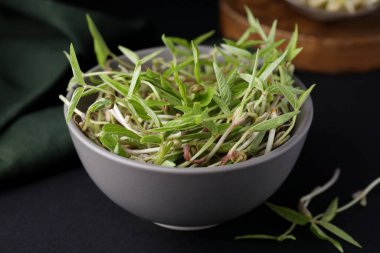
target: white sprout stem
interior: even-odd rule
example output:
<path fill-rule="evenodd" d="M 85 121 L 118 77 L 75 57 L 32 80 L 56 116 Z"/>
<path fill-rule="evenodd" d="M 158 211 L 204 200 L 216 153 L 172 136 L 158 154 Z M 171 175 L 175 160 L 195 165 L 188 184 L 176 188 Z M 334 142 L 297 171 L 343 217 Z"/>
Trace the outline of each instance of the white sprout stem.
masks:
<path fill-rule="evenodd" d="M 172 134 L 167 137 L 167 139 L 174 139 L 178 138 L 182 136 L 182 132 L 180 130 L 179 132 Z"/>
<path fill-rule="evenodd" d="M 113 109 L 108 110 L 110 111 L 110 112 L 115 118 L 119 123 L 129 130 L 139 135 L 141 135 L 142 134 L 138 132 L 128 125 L 124 119 L 124 118 L 116 104 L 115 103 Z"/>
<path fill-rule="evenodd" d="M 230 125 L 221 137 L 217 143 L 211 151 L 206 157 L 206 161 L 208 161 L 211 157 L 215 156 L 214 155 L 220 147 L 236 125 L 233 123 L 230 124 Z"/>
<path fill-rule="evenodd" d="M 275 137 L 276 132 L 276 128 L 274 128 L 269 131 L 269 133 L 266 148 L 264 154 L 266 154 L 270 152 L 272 150 Z M 276 109 L 272 109 L 271 118 L 273 119 L 278 117 L 278 115 Z"/>
<path fill-rule="evenodd" d="M 83 73 L 83 77 L 96 76 L 103 74 L 120 74 L 120 72 L 110 71 L 101 71 L 97 72 L 93 72 L 87 73 Z"/>
<path fill-rule="evenodd" d="M 174 119 L 177 117 L 173 115 L 157 115 L 158 118 L 163 119 Z"/>
<path fill-rule="evenodd" d="M 228 154 L 232 154 L 236 149 L 237 151 L 238 146 L 245 140 L 246 140 L 247 137 L 250 133 L 250 131 L 246 131 L 241 137 L 232 147 L 229 151 Z"/>
<path fill-rule="evenodd" d="M 351 201 L 345 205 L 339 208 L 338 208 L 337 212 L 342 212 L 354 205 L 358 202 L 359 202 L 371 191 L 378 185 L 380 184 L 380 177 L 378 177 L 369 185 L 362 191 L 361 190 L 360 194 Z"/>
<path fill-rule="evenodd" d="M 161 147 L 154 147 L 156 148 L 140 149 L 135 149 L 137 150 L 132 149 L 124 148 L 125 152 L 129 153 L 130 154 L 142 154 L 158 152 L 160 148 Z"/>
<path fill-rule="evenodd" d="M 303 204 L 306 209 L 312 199 L 318 195 L 324 192 L 330 188 L 331 186 L 335 184 L 340 175 L 340 168 L 336 169 L 332 177 L 328 182 L 321 186 L 316 187 L 312 192 L 302 197 L 301 196 L 300 203 L 304 203 Z"/>
<path fill-rule="evenodd" d="M 248 147 L 254 140 L 258 135 L 259 134 L 258 132 L 254 132 L 248 140 L 239 147 L 238 146 L 237 151 L 241 151 Z"/>

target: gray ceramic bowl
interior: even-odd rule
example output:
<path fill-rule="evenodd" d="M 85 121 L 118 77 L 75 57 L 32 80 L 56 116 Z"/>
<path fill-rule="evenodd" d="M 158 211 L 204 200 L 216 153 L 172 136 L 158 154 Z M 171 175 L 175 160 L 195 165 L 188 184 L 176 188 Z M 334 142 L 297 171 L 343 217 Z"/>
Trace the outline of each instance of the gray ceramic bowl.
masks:
<path fill-rule="evenodd" d="M 302 14 L 311 18 L 315 20 L 320 21 L 326 22 L 333 21 L 350 18 L 360 17 L 371 13 L 376 10 L 379 6 L 379 4 L 375 4 L 365 9 L 361 9 L 356 11 L 356 12 L 351 13 L 347 11 L 343 11 L 331 12 L 320 9 L 316 9 L 308 6 L 303 5 L 299 0 L 285 0 L 291 5 Z"/>
<path fill-rule="evenodd" d="M 69 131 L 79 157 L 91 178 L 104 194 L 121 207 L 133 214 L 167 228 L 182 230 L 191 230 L 202 229 L 216 225 L 235 218 L 250 211 L 268 199 L 282 184 L 294 166 L 302 148 L 312 121 L 313 113 L 313 106 L 310 97 L 303 106 L 291 138 L 286 143 L 269 154 L 236 164 L 210 168 L 172 168 L 153 165 L 127 159 L 116 155 L 97 145 L 85 136 L 72 119 L 68 125 Z M 138 51 L 139 56 L 143 56 L 158 48 Z M 81 100 L 79 106 L 83 110 L 91 101 Z M 169 51 L 164 51 L 160 57 L 169 58 Z M 200 51 L 209 51 L 209 47 L 202 47 Z M 297 79 L 298 86 L 304 87 Z M 71 98 L 72 90 L 67 97 Z M 67 105 L 63 110 L 67 113 Z M 123 56 L 121 60 L 127 60 Z M 99 70 L 95 68 L 89 71 Z"/>

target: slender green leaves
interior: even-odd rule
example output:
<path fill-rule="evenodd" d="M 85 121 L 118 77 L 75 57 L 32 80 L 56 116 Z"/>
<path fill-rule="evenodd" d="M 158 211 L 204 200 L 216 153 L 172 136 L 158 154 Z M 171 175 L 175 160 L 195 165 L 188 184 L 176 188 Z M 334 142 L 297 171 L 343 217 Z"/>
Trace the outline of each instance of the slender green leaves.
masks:
<path fill-rule="evenodd" d="M 316 224 L 312 223 L 310 225 L 310 230 L 320 239 L 329 241 L 338 251 L 343 253 L 344 251 L 342 245 L 336 240 L 332 238 L 322 231 Z"/>
<path fill-rule="evenodd" d="M 133 132 L 120 125 L 116 124 L 105 124 L 102 129 L 102 131 L 106 134 L 113 134 L 123 136 L 125 136 L 136 139 L 140 139 L 140 136 Z"/>
<path fill-rule="evenodd" d="M 322 217 L 321 221 L 327 222 L 331 222 L 329 221 L 333 220 L 337 213 L 338 205 L 338 198 L 335 198 L 330 204 Z"/>
<path fill-rule="evenodd" d="M 127 96 L 128 99 L 131 99 L 135 91 L 139 76 L 140 76 L 141 70 L 141 66 L 138 62 L 137 65 L 135 67 L 129 89 Z"/>
<path fill-rule="evenodd" d="M 97 59 L 100 66 L 104 68 L 106 60 L 111 53 L 109 49 L 95 24 L 91 18 L 88 14 L 86 16 L 89 29 L 94 41 L 94 48 Z"/>
<path fill-rule="evenodd" d="M 213 30 L 210 31 L 201 35 L 197 37 L 193 40 L 195 45 L 198 45 L 202 43 L 213 35 L 214 35 L 215 31 Z"/>
<path fill-rule="evenodd" d="M 70 118 L 71 119 L 75 109 L 76 108 L 79 101 L 83 94 L 84 88 L 80 87 L 77 87 L 74 92 L 68 108 L 68 110 L 66 118 L 66 122 L 69 122 Z"/>
<path fill-rule="evenodd" d="M 103 74 L 99 76 L 103 81 L 115 90 L 124 96 L 128 96 L 128 88 L 124 85 L 106 75 Z"/>
<path fill-rule="evenodd" d="M 224 103 L 229 104 L 231 100 L 231 95 L 232 97 L 231 91 L 229 85 L 228 85 L 223 73 L 217 64 L 215 60 L 213 64 L 215 74 L 216 76 L 218 88 L 218 90 L 222 99 Z"/>
<path fill-rule="evenodd" d="M 140 59 L 139 57 L 136 53 L 129 49 L 125 47 L 121 46 L 118 47 L 121 52 L 133 63 L 136 65 L 138 64 L 136 63 L 138 63 Z"/>
<path fill-rule="evenodd" d="M 261 122 L 253 126 L 251 129 L 255 131 L 266 131 L 271 129 L 276 128 L 285 123 L 291 119 L 299 113 L 299 111 L 294 111 L 292 112 L 286 113 L 275 118 L 269 119 Z"/>
<path fill-rule="evenodd" d="M 309 222 L 309 218 L 302 214 L 292 209 L 285 207 L 278 206 L 270 203 L 266 203 L 269 208 L 271 209 L 280 216 L 289 221 L 290 222 L 300 225 L 304 225 L 308 223 Z"/>
<path fill-rule="evenodd" d="M 330 232 L 334 234 L 340 238 L 348 242 L 357 247 L 362 248 L 362 246 L 348 234 L 344 231 L 336 226 L 328 222 L 321 220 L 319 223 L 321 226 Z"/>
<path fill-rule="evenodd" d="M 74 48 L 73 44 L 70 44 L 70 55 L 65 54 L 69 60 L 72 69 L 73 75 L 78 84 L 82 85 L 86 85 L 85 81 L 84 80 L 83 75 L 78 62 L 76 54 Z"/>

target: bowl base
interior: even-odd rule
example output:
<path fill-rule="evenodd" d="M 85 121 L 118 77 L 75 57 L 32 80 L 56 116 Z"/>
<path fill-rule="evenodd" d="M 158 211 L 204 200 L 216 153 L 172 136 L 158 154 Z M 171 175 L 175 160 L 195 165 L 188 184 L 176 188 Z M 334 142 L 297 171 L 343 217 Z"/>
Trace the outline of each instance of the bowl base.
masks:
<path fill-rule="evenodd" d="M 158 223 L 153 223 L 155 224 L 162 227 L 173 230 L 182 231 L 191 231 L 202 230 L 207 229 L 218 225 L 220 224 L 216 224 L 204 226 L 196 226 L 192 227 L 182 226 L 176 226 L 164 224 Z"/>

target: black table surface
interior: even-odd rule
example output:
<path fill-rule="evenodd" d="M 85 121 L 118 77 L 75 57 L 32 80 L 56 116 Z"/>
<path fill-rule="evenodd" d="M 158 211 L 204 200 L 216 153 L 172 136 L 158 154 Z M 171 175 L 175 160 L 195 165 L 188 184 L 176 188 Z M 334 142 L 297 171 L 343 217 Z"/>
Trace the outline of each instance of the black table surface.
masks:
<path fill-rule="evenodd" d="M 287 228 L 288 224 L 270 211 L 264 205 L 239 218 L 208 230 L 189 232 L 181 232 L 164 229 L 132 215 L 111 202 L 94 184 L 81 166 L 77 165 L 60 173 L 19 186 L 0 191 L 0 252 L 166 252 L 303 252 L 337 252 L 334 248 L 326 242 L 316 239 L 305 226 L 295 232 L 298 241 L 288 241 L 280 243 L 272 241 L 235 241 L 234 236 L 249 233 L 279 233 Z M 294 169 L 285 183 L 269 200 L 273 203 L 295 207 L 299 197 L 328 180 L 336 167 L 342 168 L 342 174 L 338 182 L 331 190 L 312 202 L 311 209 L 316 212 L 323 211 L 334 197 L 339 196 L 341 203 L 350 200 L 352 193 L 364 187 L 371 181 L 380 175 L 379 167 L 380 161 L 379 147 L 380 135 L 378 124 L 379 113 L 380 72 L 362 74 L 329 75 L 297 73 L 307 86 L 313 83 L 319 84 L 312 95 L 315 109 L 314 121 L 302 153 Z M 345 252 L 354 252 L 371 253 L 380 252 L 380 188 L 369 195 L 367 208 L 356 206 L 346 212 L 340 214 L 333 222 L 346 230 L 363 245 L 362 251 L 344 243 Z"/>

